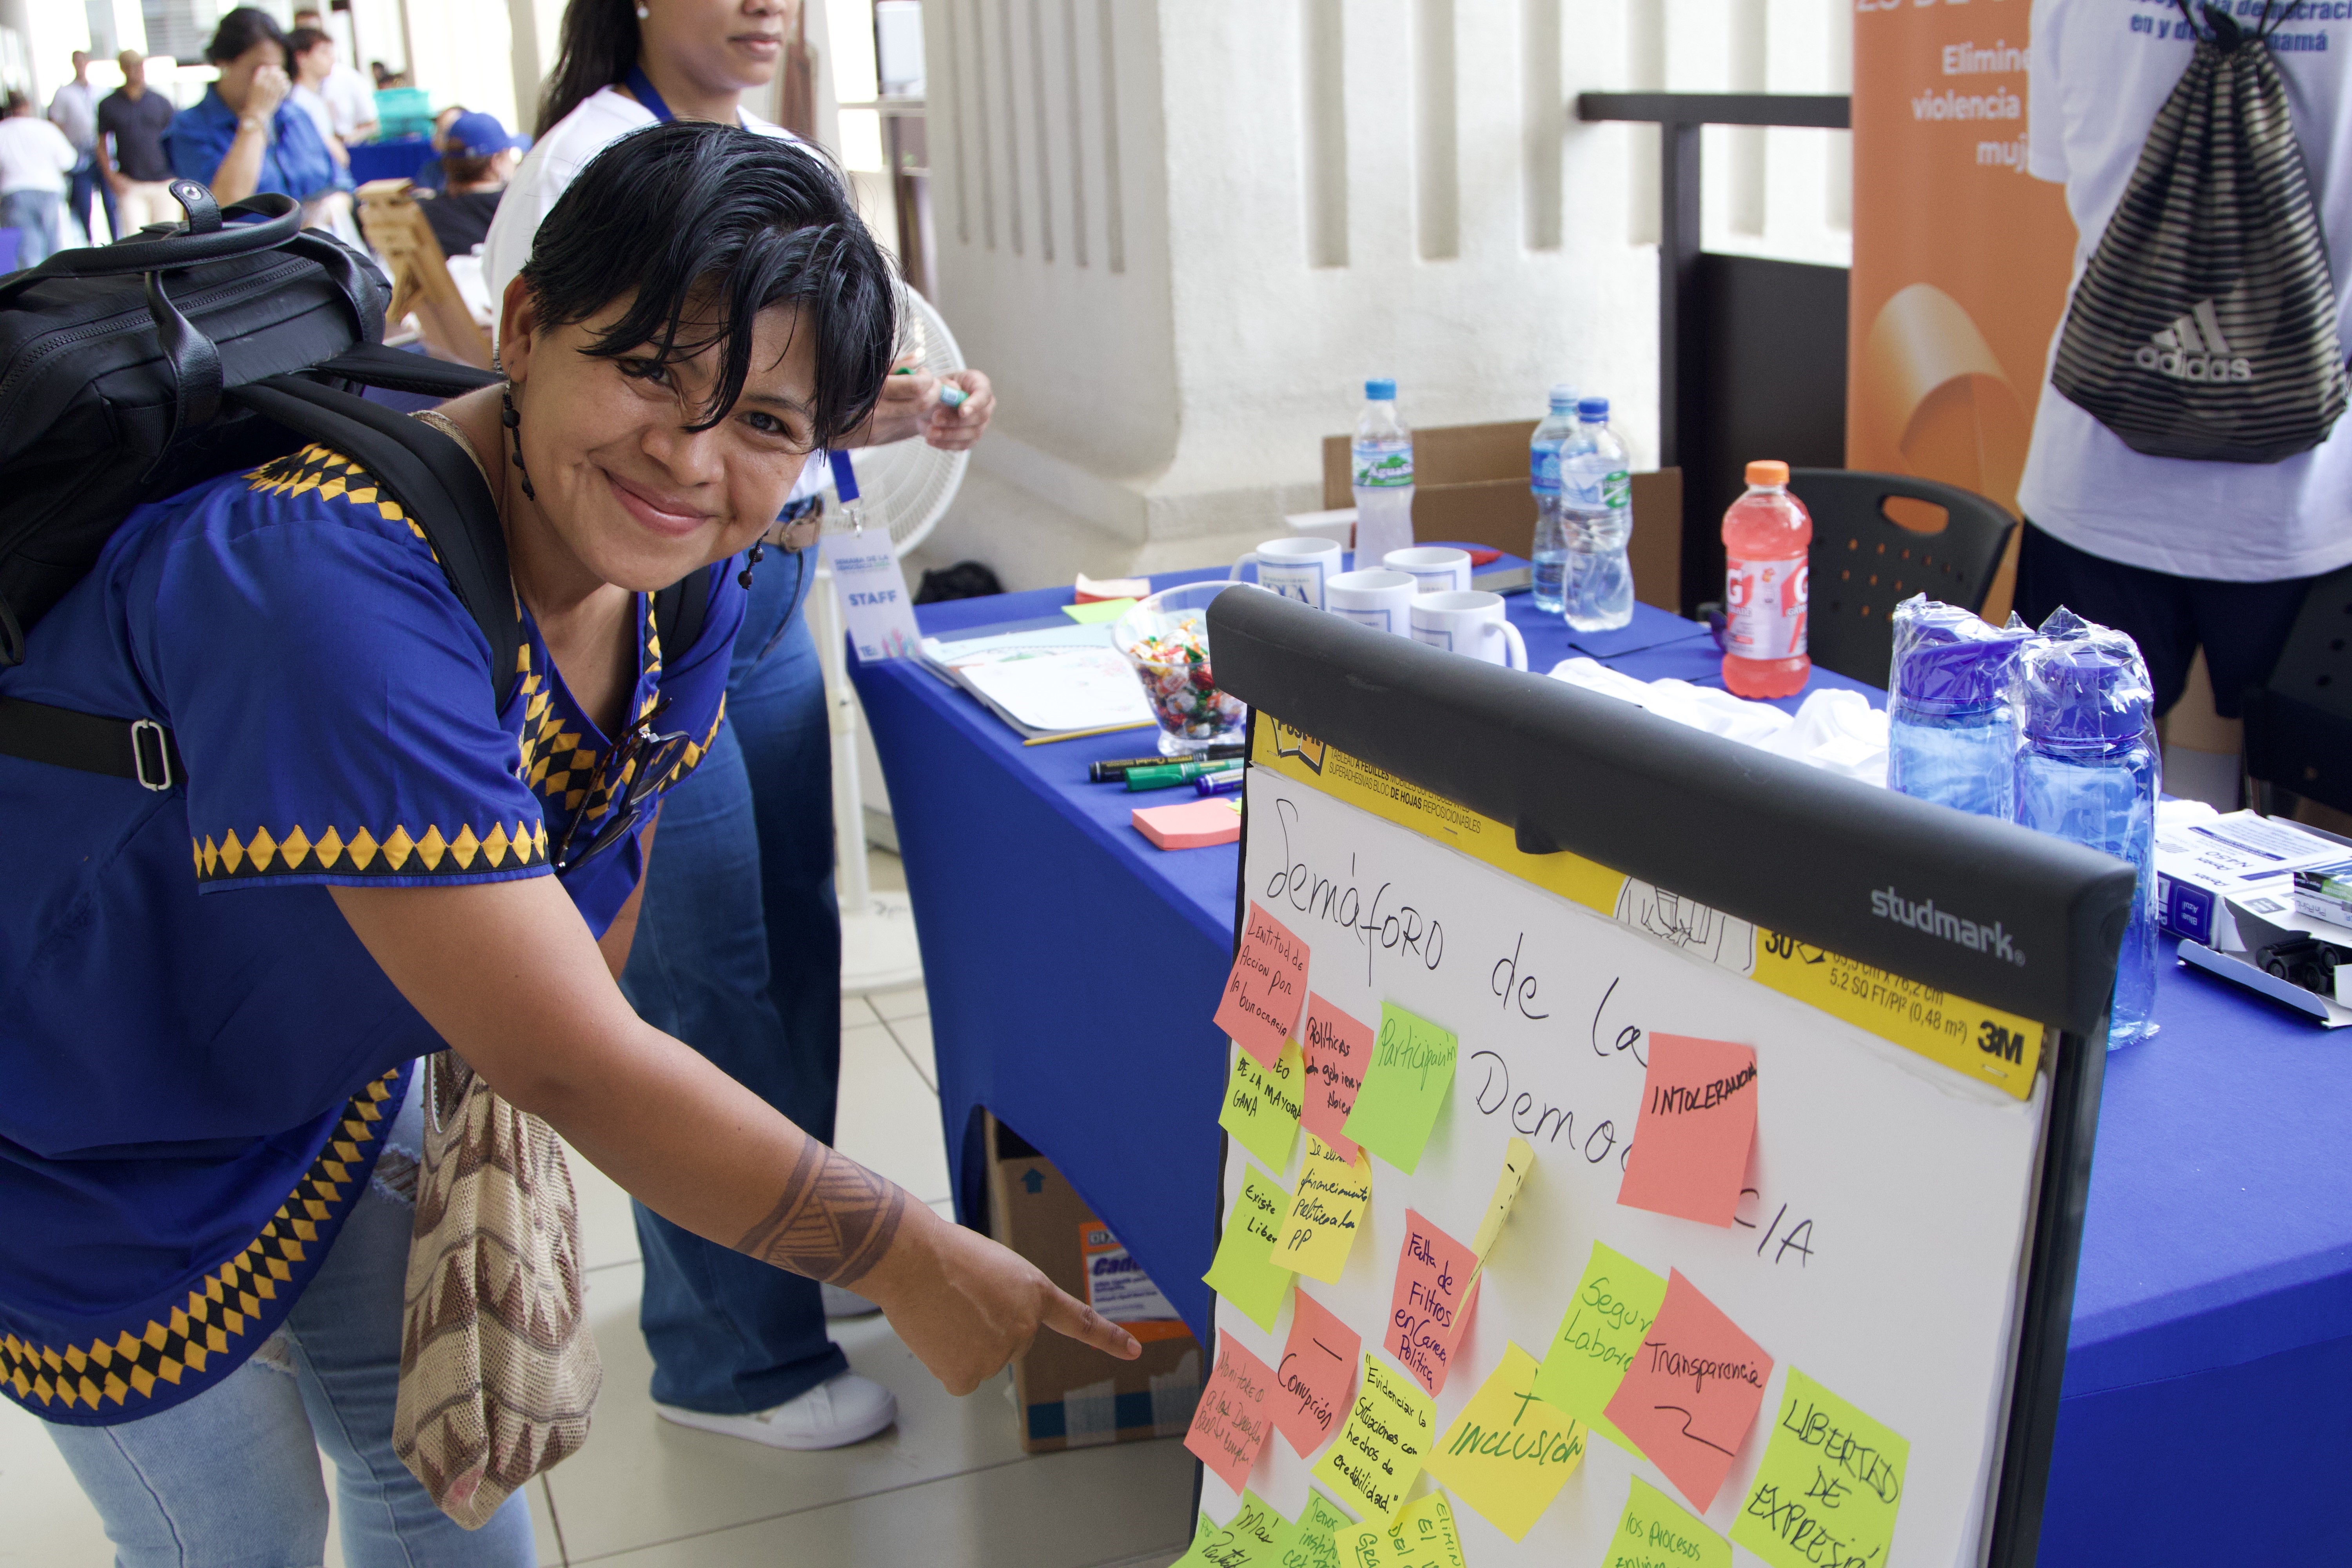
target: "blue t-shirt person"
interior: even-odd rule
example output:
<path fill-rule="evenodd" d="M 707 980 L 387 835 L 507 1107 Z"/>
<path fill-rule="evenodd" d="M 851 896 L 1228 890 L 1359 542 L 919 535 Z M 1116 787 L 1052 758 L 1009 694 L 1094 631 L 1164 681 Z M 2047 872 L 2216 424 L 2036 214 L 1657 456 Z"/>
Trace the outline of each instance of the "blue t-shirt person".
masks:
<path fill-rule="evenodd" d="M 614 744 L 573 700 L 527 612 L 520 668 L 495 712 L 488 646 L 418 529 L 365 471 L 317 446 L 133 512 L 94 568 L 31 632 L 26 663 L 0 672 L 0 695 L 100 714 L 151 718 L 173 731 L 186 775 L 167 790 L 0 755 L 0 820 L 41 827 L 12 836 L 0 938 L 0 1390 L 52 1423 L 100 1425 L 167 1409 L 217 1382 L 284 1320 L 365 1184 L 415 1059 L 440 1041 L 364 949 L 331 900 L 328 886 L 446 886 L 543 876 L 575 816 L 575 854 L 613 808 Z M 743 591 L 722 566 L 701 634 L 689 648 L 665 649 L 640 595 L 634 721 L 689 736 L 668 784 L 691 772 L 717 731 Z M 635 833 L 562 874 L 590 931 L 602 934 L 643 875 Z"/>
<path fill-rule="evenodd" d="M 255 187 L 257 192 L 276 192 L 301 200 L 312 199 L 338 186 L 338 169 L 313 121 L 289 97 L 274 111 Z M 163 142 L 175 174 L 210 186 L 237 132 L 239 114 L 209 87 L 202 101 L 175 114 Z"/>

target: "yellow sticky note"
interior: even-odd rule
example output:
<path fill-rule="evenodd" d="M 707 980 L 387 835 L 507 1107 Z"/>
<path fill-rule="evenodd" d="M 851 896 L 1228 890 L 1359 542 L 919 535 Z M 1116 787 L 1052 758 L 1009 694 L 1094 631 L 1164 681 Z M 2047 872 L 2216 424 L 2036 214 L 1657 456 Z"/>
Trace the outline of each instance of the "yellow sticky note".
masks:
<path fill-rule="evenodd" d="M 1507 1343 L 1503 1360 L 1438 1441 L 1423 1468 L 1437 1480 L 1514 1542 L 1523 1539 L 1583 1457 L 1587 1435 L 1572 1418 L 1539 1399 L 1533 1388 L 1539 1368 L 1534 1358 L 1516 1343 Z"/>
<path fill-rule="evenodd" d="M 1328 1284 L 1338 1280 L 1369 1206 L 1372 1191 L 1369 1160 L 1360 1149 L 1350 1163 L 1310 1132 L 1296 1191 L 1282 1223 L 1274 1258 L 1279 1266 Z"/>
<path fill-rule="evenodd" d="M 1532 1146 L 1525 1138 L 1514 1136 L 1507 1145 L 1504 1165 L 1487 1211 L 1472 1242 L 1472 1253 L 1483 1262 L 1496 1239 L 1535 1159 Z"/>
<path fill-rule="evenodd" d="M 1663 1302 L 1667 1281 L 1597 1241 L 1535 1383 L 1536 1394 L 1632 1454 L 1641 1451 L 1604 1414 Z"/>
<path fill-rule="evenodd" d="M 1244 1184 L 1227 1215 L 1212 1268 L 1202 1278 L 1221 1297 L 1271 1333 L 1292 1278 L 1291 1271 L 1272 1262 L 1282 1224 L 1291 1206 L 1291 1194 L 1276 1181 L 1253 1167 L 1246 1167 Z"/>
<path fill-rule="evenodd" d="M 1231 1047 L 1234 1059 L 1219 1124 L 1273 1171 L 1279 1173 L 1286 1167 L 1299 1124 L 1305 1079 L 1301 1048 L 1295 1040 L 1286 1040 L 1273 1069 L 1265 1067 L 1239 1047 Z"/>
<path fill-rule="evenodd" d="M 1805 1568 L 1829 1561 L 1883 1563 L 1887 1561 L 1907 1463 L 1908 1441 L 1791 1366 L 1780 1398 L 1780 1412 L 1753 1483 L 1731 1531 L 1731 1539 L 1777 1568 Z"/>
<path fill-rule="evenodd" d="M 1337 1498 L 1364 1519 L 1386 1525 L 1396 1515 L 1428 1452 L 1433 1433 L 1434 1402 L 1410 1375 L 1393 1370 L 1368 1352 L 1349 1421 L 1312 1472 L 1329 1488 Z"/>
<path fill-rule="evenodd" d="M 1309 1487 L 1307 1502 L 1297 1521 L 1289 1556 L 1283 1568 L 1342 1568 L 1339 1542 L 1340 1532 L 1353 1533 L 1355 1522 L 1323 1493 Z"/>
<path fill-rule="evenodd" d="M 1137 603 L 1130 597 L 1069 605 L 1062 607 L 1064 614 L 1080 625 L 1092 625 L 1116 621 Z"/>
<path fill-rule="evenodd" d="M 1658 1489 L 1637 1476 L 1633 1479 L 1628 1502 L 1612 1539 L 1602 1568 L 1657 1568 L 1662 1563 L 1678 1568 L 1732 1568 L 1730 1543 L 1698 1521 Z"/>
<path fill-rule="evenodd" d="M 1465 1568 L 1452 1514 L 1444 1493 L 1433 1492 L 1405 1509 L 1385 1530 L 1378 1525 L 1362 1525 L 1343 1540 L 1344 1561 L 1352 1568 Z"/>

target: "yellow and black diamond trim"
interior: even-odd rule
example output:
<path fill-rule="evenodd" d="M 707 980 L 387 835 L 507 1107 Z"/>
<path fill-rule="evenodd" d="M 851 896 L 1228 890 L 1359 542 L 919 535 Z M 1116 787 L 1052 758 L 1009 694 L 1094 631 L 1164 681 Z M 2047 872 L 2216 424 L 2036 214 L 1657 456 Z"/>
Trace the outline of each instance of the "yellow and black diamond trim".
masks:
<path fill-rule="evenodd" d="M 330 1244 L 373 1166 L 404 1068 L 395 1068 L 352 1096 L 330 1140 L 265 1229 L 238 1254 L 198 1281 L 180 1306 L 136 1329 L 60 1347 L 34 1343 L 11 1333 L 0 1338 L 0 1391 L 44 1418 L 78 1424 L 133 1418 L 180 1402 L 234 1371 L 285 1316 Z"/>
<path fill-rule="evenodd" d="M 354 506 L 373 507 L 384 521 L 404 522 L 418 540 L 431 542 L 424 529 L 405 512 L 376 479 L 349 458 L 320 444 L 313 443 L 252 470 L 247 487 L 255 492 L 289 497 L 315 493 L 325 500 L 341 500 Z"/>
<path fill-rule="evenodd" d="M 298 825 L 276 837 L 263 826 L 244 838 L 232 829 L 217 840 L 208 835 L 193 840 L 195 874 L 200 882 L 321 872 L 378 876 L 454 874 L 481 870 L 526 868 L 547 861 L 547 833 L 543 823 L 518 820 L 511 826 L 495 823 L 487 836 L 477 835 L 470 824 L 463 826 L 453 838 L 429 824 L 422 836 L 412 836 L 403 825 L 380 838 L 363 826 L 347 837 L 332 826 L 314 838 Z"/>

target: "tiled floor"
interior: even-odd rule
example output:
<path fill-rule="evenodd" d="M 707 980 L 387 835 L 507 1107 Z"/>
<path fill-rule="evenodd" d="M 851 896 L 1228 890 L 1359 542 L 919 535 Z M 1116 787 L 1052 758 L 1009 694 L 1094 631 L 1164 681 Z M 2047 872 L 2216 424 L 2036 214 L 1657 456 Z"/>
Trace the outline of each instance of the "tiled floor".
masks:
<path fill-rule="evenodd" d="M 890 1387 L 901 1405 L 899 1424 L 873 1440 L 832 1453 L 793 1454 L 678 1428 L 657 1420 L 646 1393 L 650 1363 L 635 1323 L 640 1270 L 626 1194 L 575 1156 L 592 1319 L 606 1377 L 589 1446 L 549 1474 L 532 1499 L 542 1564 L 600 1564 L 616 1568 L 1165 1568 L 1189 1537 L 1190 1456 L 1173 1439 L 1029 1458 L 1019 1452 L 1008 1377 L 1002 1374 L 962 1401 L 947 1395 L 877 1317 L 835 1325 L 854 1368 Z M 950 1188 L 939 1120 L 927 1002 L 919 987 L 845 1002 L 838 1146 L 946 1213 Z M 0 1402 L 0 1565 L 103 1568 L 111 1553 L 97 1521 L 37 1419 Z M 876 884 L 890 885 L 897 866 L 877 853 Z M 331 1542 L 328 1564 L 342 1562 Z"/>

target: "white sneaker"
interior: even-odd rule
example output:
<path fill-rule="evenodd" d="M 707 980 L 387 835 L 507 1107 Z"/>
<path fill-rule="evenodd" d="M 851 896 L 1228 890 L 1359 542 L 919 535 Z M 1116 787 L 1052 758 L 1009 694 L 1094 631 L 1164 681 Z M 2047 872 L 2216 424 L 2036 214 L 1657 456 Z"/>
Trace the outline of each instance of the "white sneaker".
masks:
<path fill-rule="evenodd" d="M 851 1319 L 873 1315 L 882 1311 L 878 1305 L 851 1290 L 828 1283 L 820 1283 L 824 1316 L 829 1320 Z"/>
<path fill-rule="evenodd" d="M 716 1415 L 657 1404 L 654 1407 L 662 1418 L 681 1426 L 786 1449 L 820 1451 L 863 1441 L 892 1425 L 898 1415 L 895 1397 L 883 1386 L 853 1372 L 845 1372 L 791 1401 L 767 1410 L 742 1415 Z"/>

